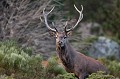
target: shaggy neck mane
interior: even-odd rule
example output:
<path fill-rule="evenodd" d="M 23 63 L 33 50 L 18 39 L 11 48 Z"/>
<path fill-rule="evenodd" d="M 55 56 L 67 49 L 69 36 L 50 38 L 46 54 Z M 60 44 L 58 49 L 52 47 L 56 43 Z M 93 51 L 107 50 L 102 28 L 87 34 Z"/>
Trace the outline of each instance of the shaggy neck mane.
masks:
<path fill-rule="evenodd" d="M 74 69 L 73 68 L 74 60 L 73 62 L 74 55 L 73 51 L 75 51 L 73 49 L 70 45 L 68 41 L 66 41 L 65 45 L 63 47 L 57 46 L 56 48 L 59 56 L 64 66 L 70 69 Z"/>

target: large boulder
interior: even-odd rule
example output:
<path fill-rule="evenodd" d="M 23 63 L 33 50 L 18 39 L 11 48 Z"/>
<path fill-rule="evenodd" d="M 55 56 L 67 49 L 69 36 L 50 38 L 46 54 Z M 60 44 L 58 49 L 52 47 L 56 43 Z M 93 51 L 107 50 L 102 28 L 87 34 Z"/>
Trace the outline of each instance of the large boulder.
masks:
<path fill-rule="evenodd" d="M 101 57 L 113 56 L 117 57 L 116 58 L 120 60 L 120 45 L 116 42 L 112 40 L 105 37 L 99 37 L 98 40 L 93 43 L 89 50 L 90 57 L 91 56 L 96 58 Z"/>

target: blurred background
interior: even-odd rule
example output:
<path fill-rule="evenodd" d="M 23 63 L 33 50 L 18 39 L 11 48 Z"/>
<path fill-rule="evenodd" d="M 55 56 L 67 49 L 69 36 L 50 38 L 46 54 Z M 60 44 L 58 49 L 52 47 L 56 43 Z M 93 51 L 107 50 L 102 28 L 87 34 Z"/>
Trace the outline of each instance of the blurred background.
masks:
<path fill-rule="evenodd" d="M 30 77 L 33 76 L 29 74 L 29 78 L 28 78 L 28 74 L 23 76 L 23 72 L 25 68 L 23 67 L 28 67 L 28 71 L 29 69 L 28 65 L 29 66 L 33 68 L 34 71 L 35 66 L 31 66 L 31 62 L 35 61 L 34 65 L 35 64 L 42 62 L 44 66 L 48 65 L 48 60 L 52 60 L 52 65 L 59 64 L 60 64 L 60 61 L 55 61 L 57 57 L 56 54 L 55 38 L 50 36 L 50 32 L 46 27 L 44 22 L 43 13 L 42 15 L 43 8 L 46 8 L 46 13 L 50 11 L 53 6 L 55 6 L 55 8 L 48 17 L 48 22 L 51 27 L 53 27 L 51 22 L 54 22 L 56 27 L 59 31 L 63 31 L 64 29 L 65 22 L 68 21 L 68 28 L 72 27 L 76 23 L 79 16 L 73 5 L 75 4 L 80 11 L 81 9 L 81 5 L 83 5 L 83 15 L 84 15 L 82 20 L 79 24 L 74 30 L 69 38 L 69 40 L 72 46 L 78 51 L 88 56 L 98 59 L 106 65 L 110 71 L 110 74 L 118 78 L 120 73 L 120 0 L 0 0 L 0 55 L 1 53 L 0 62 L 0 66 L 1 64 L 0 70 L 1 78 L 4 77 L 3 79 L 8 77 L 9 75 L 11 79 L 38 79 L 42 76 L 44 76 L 40 79 L 47 79 L 46 74 L 49 75 L 48 79 L 52 78 L 60 73 L 64 73 L 64 70 L 60 72 L 59 68 L 53 69 L 54 66 L 50 67 L 49 71 L 42 70 L 41 73 L 40 72 L 35 70 L 35 72 L 31 71 L 28 73 L 34 73 L 38 72 L 42 75 L 38 75 L 34 74 L 34 77 Z M 61 77 L 60 78 L 62 79 L 66 76 L 68 76 L 72 74 L 68 74 Z M 71 78 L 66 78 L 69 79 L 73 79 Z M 22 67 L 22 71 L 20 71 L 21 69 Z M 38 68 L 38 66 L 35 67 Z M 92 76 L 91 79 L 93 79 Z M 38 61 L 41 60 L 43 61 Z M 44 68 L 39 68 L 42 69 Z M 97 73 L 100 74 L 102 73 Z M 73 73 L 72 76 L 73 78 Z"/>

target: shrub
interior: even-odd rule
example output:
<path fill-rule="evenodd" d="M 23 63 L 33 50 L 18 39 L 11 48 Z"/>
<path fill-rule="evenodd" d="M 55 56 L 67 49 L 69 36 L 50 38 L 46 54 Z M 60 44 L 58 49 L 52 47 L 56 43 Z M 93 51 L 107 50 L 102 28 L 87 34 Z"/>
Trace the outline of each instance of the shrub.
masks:
<path fill-rule="evenodd" d="M 77 79 L 73 73 L 65 73 L 67 74 L 59 75 L 54 79 Z"/>
<path fill-rule="evenodd" d="M 8 67 L 12 68 L 26 70 L 29 68 L 29 63 L 33 58 L 33 57 L 28 55 L 29 49 L 27 53 L 27 49 L 26 48 L 26 52 L 21 48 L 19 47 L 15 41 L 10 41 L 8 40 L 4 42 L 0 42 L 0 61 L 4 67 L 5 65 L 6 68 L 10 68 Z"/>
<path fill-rule="evenodd" d="M 0 79 L 14 79 L 12 75 L 10 76 L 2 75 L 1 74 Z"/>
<path fill-rule="evenodd" d="M 110 60 L 103 58 L 98 59 L 104 64 L 105 64 L 110 72 L 110 74 L 116 77 L 119 77 L 120 79 L 120 62 L 119 62 L 115 60 Z"/>
<path fill-rule="evenodd" d="M 18 44 L 14 41 L 6 40 L 8 41 L 0 42 L 0 72 L 3 76 L 3 74 L 9 75 L 14 74 L 14 77 L 17 79 L 28 79 L 32 78 L 30 79 L 36 78 L 36 79 L 41 77 L 44 76 L 44 70 L 41 64 L 40 64 L 42 61 L 42 56 L 38 54 L 39 55 L 30 55 L 31 51 L 30 50 L 32 49 L 25 49 L 25 48 L 23 49 L 17 45 Z"/>
<path fill-rule="evenodd" d="M 55 75 L 61 74 L 65 74 L 66 72 L 60 64 L 58 64 L 58 58 L 54 56 L 52 57 L 48 60 L 49 66 L 48 64 L 47 70 L 49 73 L 53 73 Z"/>
<path fill-rule="evenodd" d="M 111 75 L 104 75 L 104 72 L 100 71 L 96 72 L 98 73 L 93 73 L 90 75 L 89 76 L 87 79 L 115 79 L 115 77 Z"/>

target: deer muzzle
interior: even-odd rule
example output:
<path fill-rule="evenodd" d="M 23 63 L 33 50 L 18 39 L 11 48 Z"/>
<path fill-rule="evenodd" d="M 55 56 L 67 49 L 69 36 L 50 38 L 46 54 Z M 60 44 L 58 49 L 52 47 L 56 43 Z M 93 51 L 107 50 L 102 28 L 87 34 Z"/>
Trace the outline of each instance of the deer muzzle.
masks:
<path fill-rule="evenodd" d="M 59 40 L 58 44 L 60 47 L 64 47 L 65 46 L 64 42 L 60 41 Z"/>

